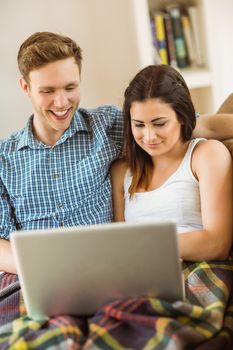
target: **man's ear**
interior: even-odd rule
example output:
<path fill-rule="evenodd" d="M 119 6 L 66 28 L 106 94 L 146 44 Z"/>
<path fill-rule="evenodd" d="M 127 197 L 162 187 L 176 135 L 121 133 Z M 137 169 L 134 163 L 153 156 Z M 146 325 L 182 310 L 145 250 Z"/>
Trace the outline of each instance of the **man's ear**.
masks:
<path fill-rule="evenodd" d="M 20 80 L 20 84 L 23 91 L 26 95 L 29 95 L 30 91 L 30 89 L 29 85 L 23 77 L 21 77 Z"/>

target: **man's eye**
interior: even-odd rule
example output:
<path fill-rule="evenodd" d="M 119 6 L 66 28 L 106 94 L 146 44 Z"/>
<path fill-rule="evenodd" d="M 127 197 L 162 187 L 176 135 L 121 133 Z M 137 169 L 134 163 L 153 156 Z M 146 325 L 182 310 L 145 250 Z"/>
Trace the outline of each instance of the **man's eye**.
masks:
<path fill-rule="evenodd" d="M 52 91 L 50 90 L 44 90 L 42 91 L 41 92 L 41 93 L 46 94 L 52 93 Z"/>
<path fill-rule="evenodd" d="M 66 89 L 67 91 L 71 91 L 74 90 L 74 87 L 67 87 Z"/>
<path fill-rule="evenodd" d="M 141 128 L 144 127 L 144 124 L 135 124 L 136 129 L 137 128 Z"/>

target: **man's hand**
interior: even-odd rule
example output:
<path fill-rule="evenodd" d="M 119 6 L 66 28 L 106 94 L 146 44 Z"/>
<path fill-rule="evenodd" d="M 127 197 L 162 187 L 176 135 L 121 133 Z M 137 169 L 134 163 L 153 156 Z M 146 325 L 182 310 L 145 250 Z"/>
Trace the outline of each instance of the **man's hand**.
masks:
<path fill-rule="evenodd" d="M 5 272 L 7 272 L 17 274 L 16 267 L 14 259 L 10 242 L 8 240 L 0 238 L 0 271 Z"/>

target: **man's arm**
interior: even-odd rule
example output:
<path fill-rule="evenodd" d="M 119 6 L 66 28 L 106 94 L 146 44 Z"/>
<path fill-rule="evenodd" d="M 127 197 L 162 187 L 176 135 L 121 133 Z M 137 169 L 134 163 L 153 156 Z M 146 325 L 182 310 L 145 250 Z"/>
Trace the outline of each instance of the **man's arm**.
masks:
<path fill-rule="evenodd" d="M 17 273 L 12 251 L 11 245 L 9 241 L 5 239 L 1 238 L 0 239 L 0 271 L 8 272 L 13 273 Z"/>
<path fill-rule="evenodd" d="M 196 127 L 193 133 L 193 137 L 204 137 L 210 139 L 227 140 L 225 139 L 233 138 L 233 114 L 216 114 L 214 115 L 203 115 L 197 118 L 197 122 Z"/>
<path fill-rule="evenodd" d="M 5 272 L 16 273 L 16 269 L 11 246 L 9 239 L 10 233 L 16 230 L 16 227 L 14 219 L 13 209 L 10 203 L 10 198 L 6 189 L 1 179 L 0 180 L 0 271 Z"/>

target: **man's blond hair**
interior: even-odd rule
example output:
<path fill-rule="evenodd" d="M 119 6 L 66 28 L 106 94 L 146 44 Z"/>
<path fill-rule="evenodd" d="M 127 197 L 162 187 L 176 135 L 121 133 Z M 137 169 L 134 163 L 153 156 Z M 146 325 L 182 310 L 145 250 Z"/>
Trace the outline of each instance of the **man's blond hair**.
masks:
<path fill-rule="evenodd" d="M 82 55 L 81 48 L 71 38 L 58 34 L 50 32 L 36 32 L 23 42 L 19 50 L 17 59 L 20 72 L 25 80 L 29 83 L 29 75 L 31 71 L 43 66 L 49 63 L 68 58 L 73 57 L 78 66 L 80 74 L 81 70 Z"/>

